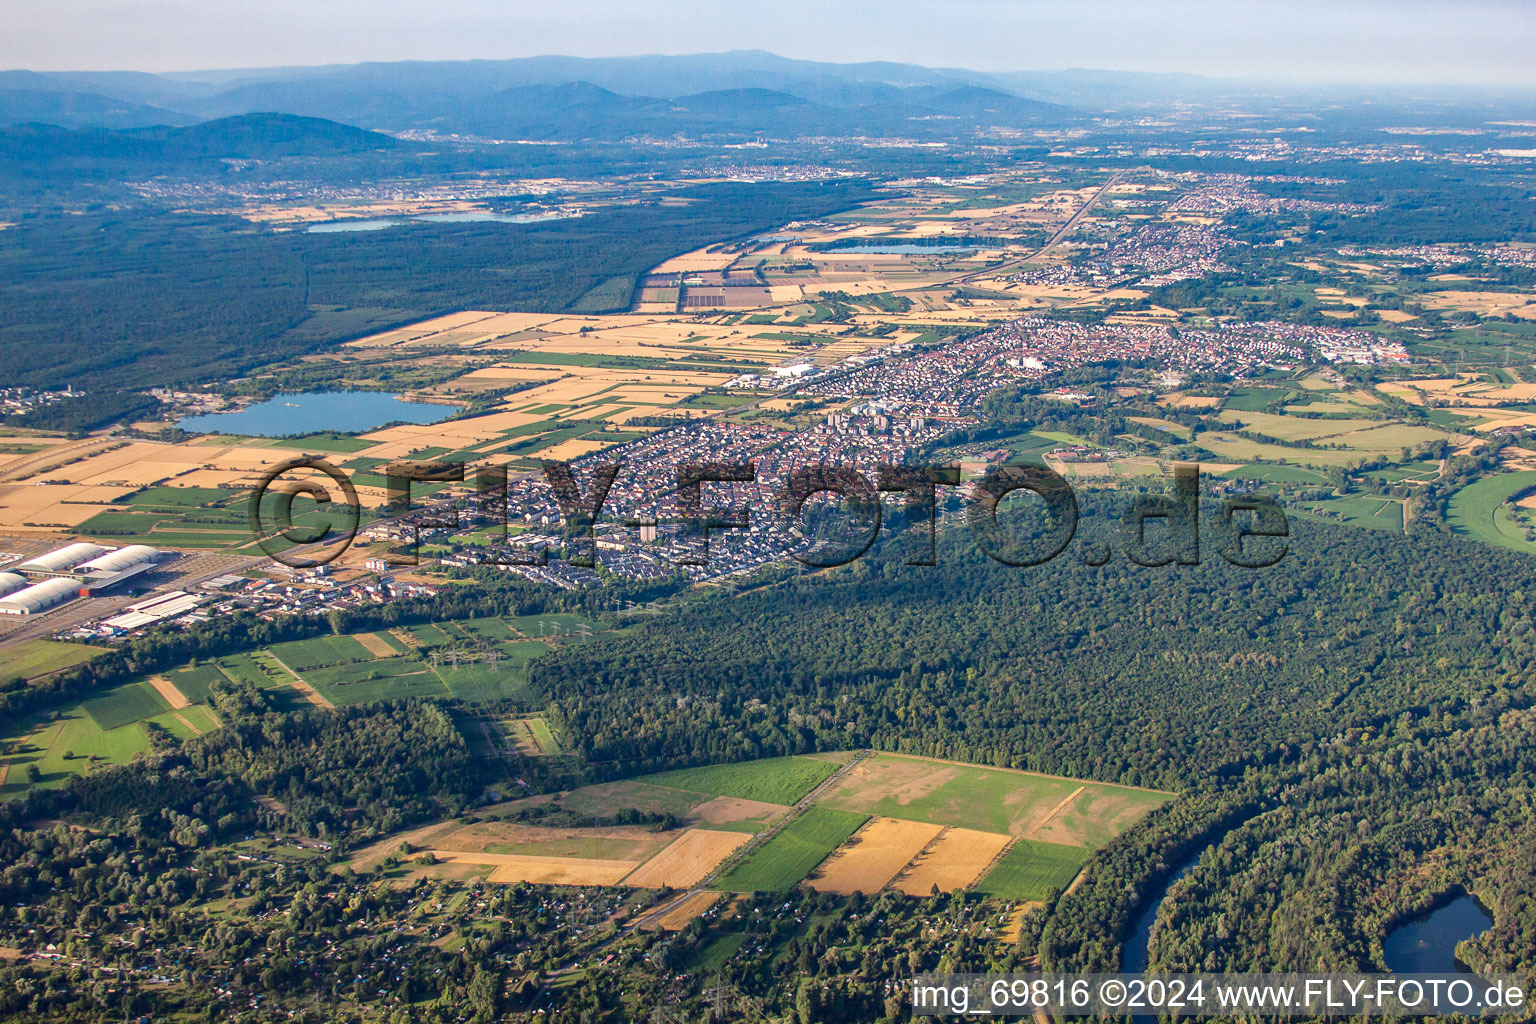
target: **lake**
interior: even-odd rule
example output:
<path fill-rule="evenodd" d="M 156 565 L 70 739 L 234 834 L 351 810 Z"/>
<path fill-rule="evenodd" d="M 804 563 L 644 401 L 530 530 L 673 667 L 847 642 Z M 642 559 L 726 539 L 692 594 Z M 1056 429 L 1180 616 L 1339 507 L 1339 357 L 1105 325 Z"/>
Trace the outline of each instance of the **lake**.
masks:
<path fill-rule="evenodd" d="M 282 393 L 269 400 L 236 411 L 187 417 L 178 422 L 178 427 L 189 431 L 265 437 L 283 437 L 327 431 L 352 433 L 376 429 L 387 423 L 402 421 L 417 424 L 436 423 L 454 414 L 456 407 L 434 404 L 406 402 L 398 394 L 354 391 L 350 392 Z"/>
<path fill-rule="evenodd" d="M 458 223 L 495 222 L 517 224 L 529 224 L 570 218 L 572 214 L 556 213 L 528 214 L 500 214 L 482 211 L 457 213 L 425 214 L 399 218 L 385 218 L 342 220 L 312 224 L 305 230 L 310 233 L 359 232 L 379 230 L 408 223 L 412 221 L 431 223 Z"/>
<path fill-rule="evenodd" d="M 1383 940 L 1383 952 L 1387 967 L 1395 973 L 1452 973 L 1466 970 L 1455 958 L 1455 948 L 1459 942 L 1482 933 L 1493 925 L 1493 919 L 1472 895 L 1462 894 L 1437 907 L 1408 919 L 1394 928 Z"/>
<path fill-rule="evenodd" d="M 1396 973 L 1458 973 L 1466 970 L 1455 958 L 1455 948 L 1459 942 L 1482 933 L 1493 925 L 1493 919 L 1473 896 L 1462 894 L 1437 907 L 1408 919 L 1393 928 L 1383 941 L 1384 958 L 1389 969 Z M 1168 891 L 1198 863 L 1198 855 L 1181 865 L 1164 884 L 1162 893 L 1139 913 L 1122 953 L 1121 972 L 1140 973 L 1147 969 L 1150 938 L 1159 910 Z"/>

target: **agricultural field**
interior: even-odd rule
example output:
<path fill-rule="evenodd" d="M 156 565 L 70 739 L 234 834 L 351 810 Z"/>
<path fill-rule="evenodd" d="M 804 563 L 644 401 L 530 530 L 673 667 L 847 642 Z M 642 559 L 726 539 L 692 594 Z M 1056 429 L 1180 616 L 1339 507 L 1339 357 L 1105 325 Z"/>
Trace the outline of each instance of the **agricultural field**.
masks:
<path fill-rule="evenodd" d="M 105 652 L 105 648 L 46 640 L 29 640 L 6 648 L 4 668 L 0 668 L 0 676 L 7 678 L 30 679 L 51 674 L 87 661 Z"/>
<path fill-rule="evenodd" d="M 430 855 L 424 864 L 418 859 L 397 869 L 397 873 L 439 877 L 439 864 L 467 870 L 494 883 L 517 883 L 622 886 L 637 888 L 691 888 L 751 838 L 747 834 L 690 828 L 664 833 L 637 826 L 544 827 L 491 821 L 449 822 L 408 833 L 403 839 L 413 847 L 424 847 Z M 359 869 L 376 864 L 398 846 L 400 838 L 360 850 L 351 863 Z"/>
<path fill-rule="evenodd" d="M 998 769 L 891 754 L 879 754 L 858 764 L 818 800 L 820 804 L 841 809 L 998 834 L 1024 836 L 1044 827 L 1053 826 L 1062 840 L 1085 846 L 1098 838 L 1098 832 L 1083 825 L 1082 832 L 1060 822 L 1083 795 L 1110 796 L 1118 809 L 1107 827 L 1117 834 L 1144 814 L 1171 798 L 1171 794 Z"/>
<path fill-rule="evenodd" d="M 686 792 L 652 785 L 642 780 L 625 780 L 584 787 L 562 794 L 557 802 L 578 815 L 596 817 L 608 817 L 623 809 L 631 809 L 650 814 L 669 814 L 679 817 L 689 817 L 694 809 L 710 799 L 704 794 Z"/>
<path fill-rule="evenodd" d="M 171 710 L 170 706 L 154 689 L 144 682 L 131 682 L 112 688 L 99 696 L 84 702 L 83 708 L 92 721 L 105 733 L 118 728 Z"/>
<path fill-rule="evenodd" d="M 751 853 L 715 884 L 725 891 L 745 892 L 760 891 L 783 892 L 797 884 L 861 827 L 869 816 L 818 805 L 812 807 Z"/>
<path fill-rule="evenodd" d="M 913 896 L 929 896 L 936 887 L 941 892 L 950 892 L 971 887 L 1012 841 L 1009 836 L 960 828 L 950 828 L 942 831 L 940 835 L 912 860 L 890 884 L 894 888 Z"/>
<path fill-rule="evenodd" d="M 877 891 L 887 885 L 943 831 L 943 826 L 879 817 L 870 820 L 819 866 L 807 880 L 807 884 L 818 890 L 842 894 Z"/>
<path fill-rule="evenodd" d="M 1448 501 L 1447 520 L 1455 531 L 1486 543 L 1536 555 L 1536 542 L 1526 539 L 1525 532 L 1529 528 L 1523 512 L 1518 519 L 1509 504 L 1511 499 L 1536 486 L 1536 470 L 1496 474 L 1480 479 L 1455 492 Z"/>
<path fill-rule="evenodd" d="M 834 764 L 802 758 L 787 757 L 674 771 L 646 777 L 642 780 L 651 784 L 725 797 L 782 805 L 794 804 L 832 774 L 836 768 Z"/>
<path fill-rule="evenodd" d="M 673 843 L 624 879 L 624 884 L 637 887 L 686 889 L 698 884 L 721 862 L 750 840 L 750 836 L 744 833 L 689 829 Z"/>
<path fill-rule="evenodd" d="M 122 764 L 149 750 L 148 734 L 136 723 L 105 730 L 78 704 L 63 709 L 55 721 L 22 723 L 15 734 L 7 733 L 5 738 L 11 742 L 10 752 L 0 756 L 0 796 L 11 797 L 22 795 L 34 785 L 49 788 L 63 784 L 69 778 L 86 772 L 95 764 Z M 37 769 L 36 783 L 30 781 L 28 769 Z"/>
<path fill-rule="evenodd" d="M 205 703 L 211 695 L 211 688 L 216 682 L 227 681 L 229 677 L 216 665 L 207 664 L 172 671 L 165 675 L 166 681 L 190 703 Z"/>
<path fill-rule="evenodd" d="M 520 755 L 539 757 L 561 753 L 561 748 L 552 733 L 547 722 L 542 718 L 506 717 L 497 722 L 503 737 Z"/>
<path fill-rule="evenodd" d="M 977 886 L 980 891 L 1007 899 L 1044 900 L 1053 892 L 1065 889 L 1091 856 L 1091 851 L 1083 848 L 1021 839 L 1014 844 Z"/>
<path fill-rule="evenodd" d="M 492 805 L 480 812 L 481 821 L 449 820 L 380 842 L 355 854 L 352 865 L 362 871 L 394 852 L 401 840 L 431 852 L 436 863 L 402 863 L 396 876 L 442 877 L 444 869 L 495 882 L 520 881 L 647 888 L 708 888 L 726 892 L 785 891 L 802 882 L 819 891 L 840 894 L 895 889 L 916 896 L 974 888 L 1013 898 L 1035 899 L 1048 888 L 1064 886 L 1096 850 L 1172 797 L 1167 793 L 880 753 L 850 766 L 847 753 L 769 759 L 677 771 Z M 798 812 L 792 806 L 839 768 L 847 772 L 829 791 Z M 670 817 L 668 830 L 612 823 L 633 814 Z M 901 817 L 874 809 L 888 799 L 905 811 Z M 773 795 L 780 800 L 772 804 L 732 793 Z M 1003 827 L 976 828 L 978 820 Z M 894 787 L 906 800 L 885 795 Z"/>
<path fill-rule="evenodd" d="M 301 673 L 311 669 L 370 660 L 373 656 L 361 643 L 350 637 L 320 637 L 275 645 L 267 649 L 286 666 Z"/>
<path fill-rule="evenodd" d="M 1296 466 L 1280 465 L 1249 464 L 1221 472 L 1218 476 L 1229 479 L 1267 483 L 1288 484 L 1297 484 L 1325 486 L 1329 483 L 1323 474 Z"/>
<path fill-rule="evenodd" d="M 1345 523 L 1352 526 L 1402 533 L 1404 529 L 1404 504 L 1400 501 L 1370 496 L 1352 496 L 1339 498 L 1311 500 L 1300 503 L 1296 507 L 1308 514 Z"/>

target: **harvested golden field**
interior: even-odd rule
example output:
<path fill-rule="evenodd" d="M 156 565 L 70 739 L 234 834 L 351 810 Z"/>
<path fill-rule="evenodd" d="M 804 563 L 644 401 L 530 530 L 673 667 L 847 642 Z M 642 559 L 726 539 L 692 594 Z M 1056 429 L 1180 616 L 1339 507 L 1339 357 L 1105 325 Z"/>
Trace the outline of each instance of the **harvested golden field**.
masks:
<path fill-rule="evenodd" d="M 1459 377 L 1411 380 L 1384 383 L 1379 386 L 1381 390 L 1415 404 L 1423 404 L 1427 398 L 1441 399 L 1452 406 L 1464 406 L 1481 407 L 1503 402 L 1527 402 L 1536 400 L 1536 384 L 1526 383 L 1507 384 L 1490 382 L 1475 374 L 1465 374 Z"/>
<path fill-rule="evenodd" d="M 1217 418 L 1226 423 L 1242 425 L 1244 429 L 1282 440 L 1310 440 L 1326 437 L 1332 437 L 1377 426 L 1381 421 L 1366 419 L 1311 419 L 1244 410 L 1226 409 L 1219 413 Z"/>
<path fill-rule="evenodd" d="M 505 884 L 524 882 L 539 884 L 605 886 L 615 885 L 637 866 L 639 862 L 515 855 L 471 854 L 449 854 L 443 855 L 452 862 L 494 865 L 487 881 Z"/>
<path fill-rule="evenodd" d="M 688 829 L 679 838 L 623 880 L 625 885 L 648 888 L 689 888 L 697 884 L 732 853 L 748 842 L 752 836 L 746 833 Z"/>
<path fill-rule="evenodd" d="M 679 931 L 686 927 L 688 923 L 706 911 L 723 897 L 723 893 L 711 891 L 702 891 L 686 895 L 670 907 L 666 912 L 643 927 L 647 930 Z"/>
<path fill-rule="evenodd" d="M 999 939 L 1002 944 L 1009 945 L 1017 943 L 1021 939 L 1023 920 L 1032 907 L 1041 904 L 1024 903 L 1010 912 L 1006 923 L 999 933 Z"/>
<path fill-rule="evenodd" d="M 859 830 L 822 865 L 806 883 L 819 891 L 846 894 L 857 891 L 871 893 L 883 888 L 943 830 L 942 826 L 877 816 Z"/>
<path fill-rule="evenodd" d="M 611 446 L 612 442 L 594 441 L 578 439 L 572 439 L 541 451 L 540 458 L 558 461 L 574 460 L 582 456 Z"/>
<path fill-rule="evenodd" d="M 362 633 L 353 635 L 353 639 L 357 640 L 368 652 L 378 658 L 387 658 L 392 657 L 397 653 L 393 647 L 375 633 Z"/>
<path fill-rule="evenodd" d="M 172 709 L 176 710 L 190 706 L 190 702 L 172 682 L 159 674 L 150 677 L 149 682 L 159 695 L 164 698 Z"/>
<path fill-rule="evenodd" d="M 1442 291 L 1422 293 L 1416 297 L 1419 302 L 1432 309 L 1450 309 L 1473 312 L 1485 316 L 1497 316 L 1512 315 L 1522 319 L 1536 319 L 1536 297 L 1528 293 L 1481 291 Z"/>
<path fill-rule="evenodd" d="M 650 273 L 657 274 L 725 269 L 736 259 L 736 253 L 715 253 L 703 249 L 668 259 L 654 268 Z"/>
<path fill-rule="evenodd" d="M 620 826 L 597 828 L 558 828 L 523 825 L 497 821 L 485 821 L 466 825 L 447 835 L 434 839 L 434 848 L 466 854 L 487 854 L 606 860 L 633 860 L 637 865 L 668 845 L 669 837 L 638 826 Z"/>
<path fill-rule="evenodd" d="M 1011 836 L 962 828 L 945 829 L 938 838 L 919 854 L 891 884 L 893 888 L 912 896 L 928 896 L 936 885 L 940 892 L 951 892 L 973 884 L 1012 840 Z"/>

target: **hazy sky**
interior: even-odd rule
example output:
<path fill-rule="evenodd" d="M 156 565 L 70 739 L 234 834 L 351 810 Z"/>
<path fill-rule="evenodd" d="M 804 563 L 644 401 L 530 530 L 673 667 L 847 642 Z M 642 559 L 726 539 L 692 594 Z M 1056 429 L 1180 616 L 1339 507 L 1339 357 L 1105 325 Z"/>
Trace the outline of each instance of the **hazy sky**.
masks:
<path fill-rule="evenodd" d="M 591 56 L 762 48 L 785 56 L 834 61 L 891 60 L 989 70 L 1092 68 L 1191 72 L 1226 77 L 1393 83 L 1411 82 L 1536 85 L 1536 0 L 931 0 L 334 0 L 0 0 L 0 68 L 175 70 L 420 59 L 502 58 L 548 54 Z"/>

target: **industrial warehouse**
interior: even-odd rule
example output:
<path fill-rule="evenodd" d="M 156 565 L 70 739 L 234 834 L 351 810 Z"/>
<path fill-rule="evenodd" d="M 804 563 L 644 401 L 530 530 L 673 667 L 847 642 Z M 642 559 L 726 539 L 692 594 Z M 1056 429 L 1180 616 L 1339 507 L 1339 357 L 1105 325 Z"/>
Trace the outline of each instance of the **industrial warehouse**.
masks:
<path fill-rule="evenodd" d="M 116 549 L 92 543 L 81 542 L 68 545 L 0 571 L 0 614 L 20 616 L 40 614 L 80 597 L 85 597 L 119 585 L 155 567 L 164 558 L 160 550 L 144 545 L 132 545 Z"/>

